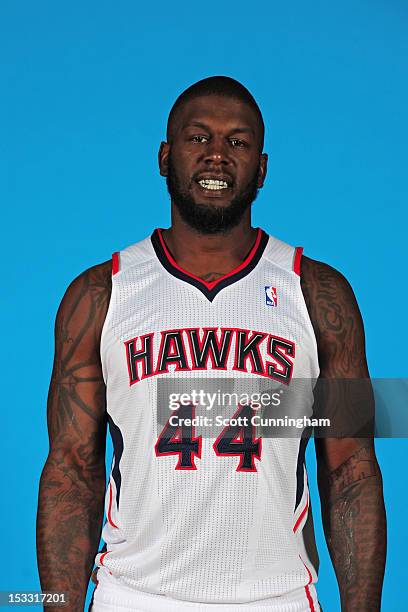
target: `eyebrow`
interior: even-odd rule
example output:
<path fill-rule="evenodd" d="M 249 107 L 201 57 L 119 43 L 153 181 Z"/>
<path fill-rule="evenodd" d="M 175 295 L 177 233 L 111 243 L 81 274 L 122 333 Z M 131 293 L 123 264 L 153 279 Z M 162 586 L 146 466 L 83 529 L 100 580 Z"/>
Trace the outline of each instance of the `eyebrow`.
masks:
<path fill-rule="evenodd" d="M 255 132 L 252 128 L 248 127 L 235 127 L 228 131 L 232 134 L 233 132 L 234 134 L 241 133 L 248 133 L 254 135 L 255 135 Z M 209 126 L 204 123 L 197 121 L 192 121 L 185 125 L 184 125 L 182 129 L 186 129 L 190 127 L 197 127 L 205 130 L 209 130 Z"/>

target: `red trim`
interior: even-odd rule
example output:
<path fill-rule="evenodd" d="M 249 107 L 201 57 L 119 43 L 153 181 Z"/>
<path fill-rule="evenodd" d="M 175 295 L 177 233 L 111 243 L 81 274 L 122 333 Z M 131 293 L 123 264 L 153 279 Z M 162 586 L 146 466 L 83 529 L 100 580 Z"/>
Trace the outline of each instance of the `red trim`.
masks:
<path fill-rule="evenodd" d="M 112 254 L 112 275 L 114 275 L 119 272 L 120 267 L 120 263 L 119 252 L 116 252 Z"/>
<path fill-rule="evenodd" d="M 313 599 L 310 592 L 309 586 L 312 582 L 313 580 L 311 572 L 302 559 L 299 554 L 299 557 L 303 564 L 308 574 L 308 584 L 304 587 L 305 589 L 306 596 L 309 604 L 310 610 L 312 612 L 316 612 L 314 605 Z"/>
<path fill-rule="evenodd" d="M 306 505 L 300 514 L 293 528 L 293 529 L 294 534 L 297 530 L 308 509 L 309 503 L 309 495 L 307 495 Z"/>
<path fill-rule="evenodd" d="M 102 566 L 104 565 L 103 562 L 104 557 L 106 556 L 108 551 L 106 551 L 103 553 L 102 554 L 99 561 Z"/>
<path fill-rule="evenodd" d="M 303 251 L 303 247 L 295 247 L 295 252 L 293 266 L 293 270 L 299 277 L 300 275 L 300 267 L 301 259 Z"/>
<path fill-rule="evenodd" d="M 101 556 L 99 561 L 101 565 L 102 566 L 107 567 L 105 566 L 104 566 L 103 561 L 104 557 L 111 551 L 105 551 Z M 111 575 L 113 575 L 111 571 L 109 570 L 108 570 Z M 99 583 L 100 582 L 96 583 L 99 584 Z"/>
<path fill-rule="evenodd" d="M 184 274 L 200 282 L 209 289 L 213 288 L 220 282 L 244 269 L 250 262 L 254 256 L 259 246 L 262 235 L 262 230 L 257 227 L 257 236 L 254 244 L 249 254 L 241 264 L 230 272 L 215 280 L 210 282 L 206 282 L 201 278 L 185 270 L 178 265 L 170 253 L 166 245 L 162 235 L 162 228 L 158 228 L 158 235 L 164 252 L 171 265 Z"/>
<path fill-rule="evenodd" d="M 113 521 L 111 517 L 112 499 L 112 486 L 110 481 L 109 486 L 109 504 L 107 517 L 109 522 L 113 527 L 118 528 L 118 527 Z"/>
<path fill-rule="evenodd" d="M 305 590 L 307 599 L 309 604 L 310 610 L 311 612 L 315 612 L 315 610 L 313 600 L 311 596 L 310 591 L 308 586 L 305 586 Z"/>
<path fill-rule="evenodd" d="M 302 559 L 301 558 L 303 565 L 304 565 L 306 570 L 307 570 L 309 581 L 307 585 L 305 586 L 309 586 L 312 582 L 312 575 L 309 569 L 306 565 Z"/>

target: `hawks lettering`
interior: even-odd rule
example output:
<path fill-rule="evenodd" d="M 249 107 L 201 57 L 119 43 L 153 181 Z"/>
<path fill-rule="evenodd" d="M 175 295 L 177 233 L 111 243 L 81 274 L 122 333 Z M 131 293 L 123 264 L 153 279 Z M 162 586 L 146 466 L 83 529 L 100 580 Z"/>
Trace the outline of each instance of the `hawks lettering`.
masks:
<path fill-rule="evenodd" d="M 135 337 L 125 343 L 130 386 L 148 377 L 170 372 L 169 367 L 173 367 L 172 371 L 225 370 L 229 369 L 266 377 L 288 384 L 292 377 L 295 352 L 295 344 L 289 340 L 265 333 L 243 329 L 227 328 L 187 328 L 160 331 L 160 341 L 155 342 L 155 333 L 150 333 Z"/>

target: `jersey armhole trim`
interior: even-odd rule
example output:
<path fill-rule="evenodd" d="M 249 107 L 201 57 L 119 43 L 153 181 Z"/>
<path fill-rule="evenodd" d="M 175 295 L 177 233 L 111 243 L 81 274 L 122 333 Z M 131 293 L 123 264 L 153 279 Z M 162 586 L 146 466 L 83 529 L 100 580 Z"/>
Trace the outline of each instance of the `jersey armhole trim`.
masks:
<path fill-rule="evenodd" d="M 310 335 L 314 346 L 316 361 L 318 368 L 316 380 L 320 373 L 319 354 L 317 339 L 316 335 L 311 319 L 309 309 L 306 303 L 305 298 L 302 287 L 302 283 L 300 270 L 301 264 L 301 260 L 303 253 L 303 247 L 295 247 L 293 259 L 293 270 L 297 276 L 298 280 L 300 295 L 300 302 L 310 331 Z"/>
<path fill-rule="evenodd" d="M 112 276 L 113 276 L 119 272 L 120 268 L 120 256 L 119 252 L 114 252 L 112 255 Z"/>
<path fill-rule="evenodd" d="M 293 270 L 299 277 L 300 275 L 300 265 L 303 252 L 303 247 L 297 246 L 299 247 L 295 247 L 293 262 Z"/>
<path fill-rule="evenodd" d="M 112 311 L 114 307 L 116 288 L 116 280 L 114 280 L 114 276 L 119 272 L 120 264 L 120 252 L 116 252 L 112 254 L 112 275 L 111 292 L 107 311 L 101 332 L 100 345 L 100 355 L 102 367 L 103 379 L 106 386 L 107 382 L 107 369 L 106 367 L 104 346 L 107 334 L 110 329 L 110 325 L 112 316 Z"/>

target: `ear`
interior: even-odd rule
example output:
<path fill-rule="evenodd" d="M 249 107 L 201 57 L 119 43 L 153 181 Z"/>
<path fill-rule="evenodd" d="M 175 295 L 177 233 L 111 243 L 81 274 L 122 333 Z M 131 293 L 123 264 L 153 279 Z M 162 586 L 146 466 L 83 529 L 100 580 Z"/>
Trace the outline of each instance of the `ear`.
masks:
<path fill-rule="evenodd" d="M 159 148 L 158 157 L 159 168 L 161 176 L 167 176 L 168 172 L 168 161 L 170 146 L 167 142 L 162 141 Z"/>
<path fill-rule="evenodd" d="M 258 188 L 262 188 L 263 187 L 267 172 L 267 168 L 268 156 L 266 153 L 262 153 L 260 156 L 259 170 L 258 177 L 258 185 L 257 183 Z"/>

